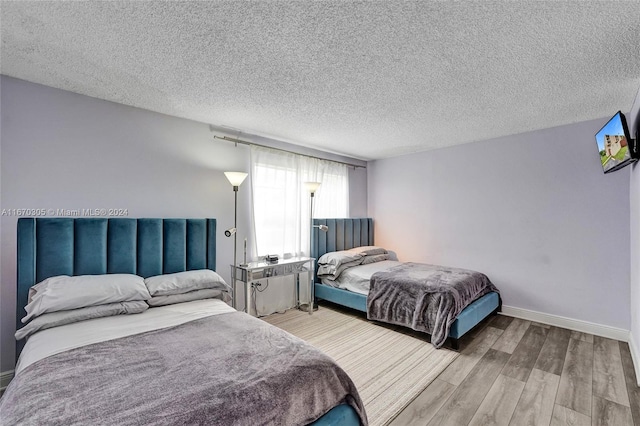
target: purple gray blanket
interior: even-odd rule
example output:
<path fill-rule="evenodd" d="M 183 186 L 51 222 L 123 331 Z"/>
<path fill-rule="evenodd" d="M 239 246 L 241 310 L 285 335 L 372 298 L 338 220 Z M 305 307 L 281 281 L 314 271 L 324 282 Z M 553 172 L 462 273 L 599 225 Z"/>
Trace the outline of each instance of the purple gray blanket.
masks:
<path fill-rule="evenodd" d="M 234 312 L 205 318 L 177 326 L 95 344 L 53 355 L 28 366 L 13 379 L 0 403 L 0 423 L 10 425 L 301 425 L 314 421 L 339 403 L 347 403 L 357 411 L 363 425 L 367 424 L 364 408 L 353 382 L 333 360 L 307 343 L 271 325 L 242 313 Z"/>
<path fill-rule="evenodd" d="M 372 320 L 409 327 L 415 330 L 431 334 L 431 342 L 437 349 L 445 343 L 452 324 L 463 309 L 477 298 L 492 291 L 499 292 L 485 274 L 469 270 L 408 262 L 376 273 L 371 277 L 369 293 L 367 299 L 367 317 Z"/>

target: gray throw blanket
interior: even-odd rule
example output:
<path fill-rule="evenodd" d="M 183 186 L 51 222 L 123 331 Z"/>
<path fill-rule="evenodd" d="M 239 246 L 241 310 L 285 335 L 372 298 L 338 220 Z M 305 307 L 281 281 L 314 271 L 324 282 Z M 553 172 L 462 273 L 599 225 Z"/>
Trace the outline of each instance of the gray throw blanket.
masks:
<path fill-rule="evenodd" d="M 236 312 L 212 316 L 172 327 L 90 345 L 47 357 L 27 367 L 14 378 L 0 402 L 0 423 L 4 425 L 292 425 L 303 425 L 314 421 L 338 404 L 347 403 L 357 411 L 363 425 L 367 424 L 364 408 L 354 384 L 344 371 L 329 357 L 305 342 L 271 325 L 243 313 Z"/>
<path fill-rule="evenodd" d="M 441 347 L 446 341 L 451 326 L 460 312 L 474 300 L 491 291 L 499 292 L 485 274 L 469 270 L 408 262 L 376 273 L 371 277 L 369 293 L 367 299 L 367 317 L 372 320 L 409 327 L 415 330 L 431 334 L 431 342 L 437 348 Z"/>

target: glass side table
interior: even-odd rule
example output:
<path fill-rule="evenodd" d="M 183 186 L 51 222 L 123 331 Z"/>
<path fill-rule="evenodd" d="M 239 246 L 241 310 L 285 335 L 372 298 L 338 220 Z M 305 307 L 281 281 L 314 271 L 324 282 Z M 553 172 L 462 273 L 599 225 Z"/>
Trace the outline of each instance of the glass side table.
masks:
<path fill-rule="evenodd" d="M 295 276 L 295 292 L 296 308 L 300 309 L 300 273 L 309 271 L 309 279 L 307 284 L 309 289 L 310 301 L 308 305 L 308 311 L 311 316 L 313 312 L 314 293 L 313 276 L 315 258 L 305 257 L 293 257 L 286 259 L 281 259 L 277 262 L 256 261 L 243 265 L 237 265 L 235 271 L 235 280 L 240 281 L 244 284 L 245 292 L 245 312 L 251 314 L 251 289 L 254 281 L 275 277 L 291 275 Z M 234 265 L 230 265 L 232 280 L 234 275 Z"/>

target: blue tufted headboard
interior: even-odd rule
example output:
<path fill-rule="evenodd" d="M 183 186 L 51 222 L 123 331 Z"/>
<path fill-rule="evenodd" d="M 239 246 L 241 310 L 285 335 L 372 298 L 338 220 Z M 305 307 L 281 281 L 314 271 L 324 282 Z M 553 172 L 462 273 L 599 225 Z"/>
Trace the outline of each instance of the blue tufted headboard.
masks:
<path fill-rule="evenodd" d="M 24 307 L 27 303 L 29 287 L 49 277 L 59 275 L 77 275 L 119 273 L 131 273 L 144 277 L 197 269 L 216 269 L 216 219 L 94 218 L 19 218 L 17 228 L 17 328 L 21 326 L 20 318 L 25 314 Z"/>
<path fill-rule="evenodd" d="M 325 225 L 329 228 L 327 232 L 320 231 L 316 226 L 312 231 L 311 256 L 316 259 L 316 269 L 319 257 L 328 252 L 344 250 L 349 249 L 354 247 L 374 245 L 373 222 L 372 218 L 332 218 L 328 219 L 313 219 L 313 225 Z"/>

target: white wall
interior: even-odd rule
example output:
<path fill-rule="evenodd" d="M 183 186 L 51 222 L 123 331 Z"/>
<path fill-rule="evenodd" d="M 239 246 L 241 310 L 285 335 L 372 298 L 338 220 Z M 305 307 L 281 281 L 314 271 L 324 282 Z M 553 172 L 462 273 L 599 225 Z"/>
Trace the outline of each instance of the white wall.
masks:
<path fill-rule="evenodd" d="M 640 163 L 635 163 L 632 167 L 630 183 L 630 234 L 631 238 L 630 245 L 631 267 L 630 288 L 630 309 L 631 313 L 630 336 L 630 349 L 633 356 L 638 384 L 640 387 Z M 631 112 L 627 115 L 627 119 L 630 129 L 631 137 L 634 138 L 636 134 L 640 129 L 640 90 L 637 95 Z"/>
<path fill-rule="evenodd" d="M 222 171 L 249 171 L 249 148 L 214 139 L 209 125 L 104 101 L 3 76 L 0 81 L 1 93 L 1 186 L 0 201 L 2 209 L 35 208 L 71 209 L 94 208 L 127 208 L 129 217 L 213 217 L 219 220 L 217 270 L 229 281 L 229 265 L 232 261 L 233 240 L 224 237 L 222 230 L 233 225 L 233 191 Z M 16 261 L 16 216 L 1 216 L 0 353 L 0 371 L 12 370 L 14 362 Z M 250 186 L 247 180 L 239 190 L 238 241 L 242 241 L 249 231 Z M 366 194 L 366 169 L 351 171 L 353 193 Z M 366 196 L 354 197 L 350 207 L 352 212 L 366 213 Z"/>
<path fill-rule="evenodd" d="M 631 218 L 630 227 L 631 243 L 630 247 L 631 251 L 631 260 L 630 299 L 631 320 L 630 329 L 630 349 L 633 355 L 638 385 L 640 387 L 640 163 L 636 163 L 633 167 L 631 178 L 630 198 L 631 208 Z"/>
<path fill-rule="evenodd" d="M 501 291 L 504 305 L 628 330 L 630 325 L 629 298 L 630 259 L 629 254 L 629 167 L 604 176 L 599 162 L 594 135 L 609 117 L 602 119 L 443 149 L 371 162 L 368 171 L 369 213 L 375 220 L 376 243 L 394 249 L 402 261 L 419 261 L 473 269 L 485 272 Z"/>

